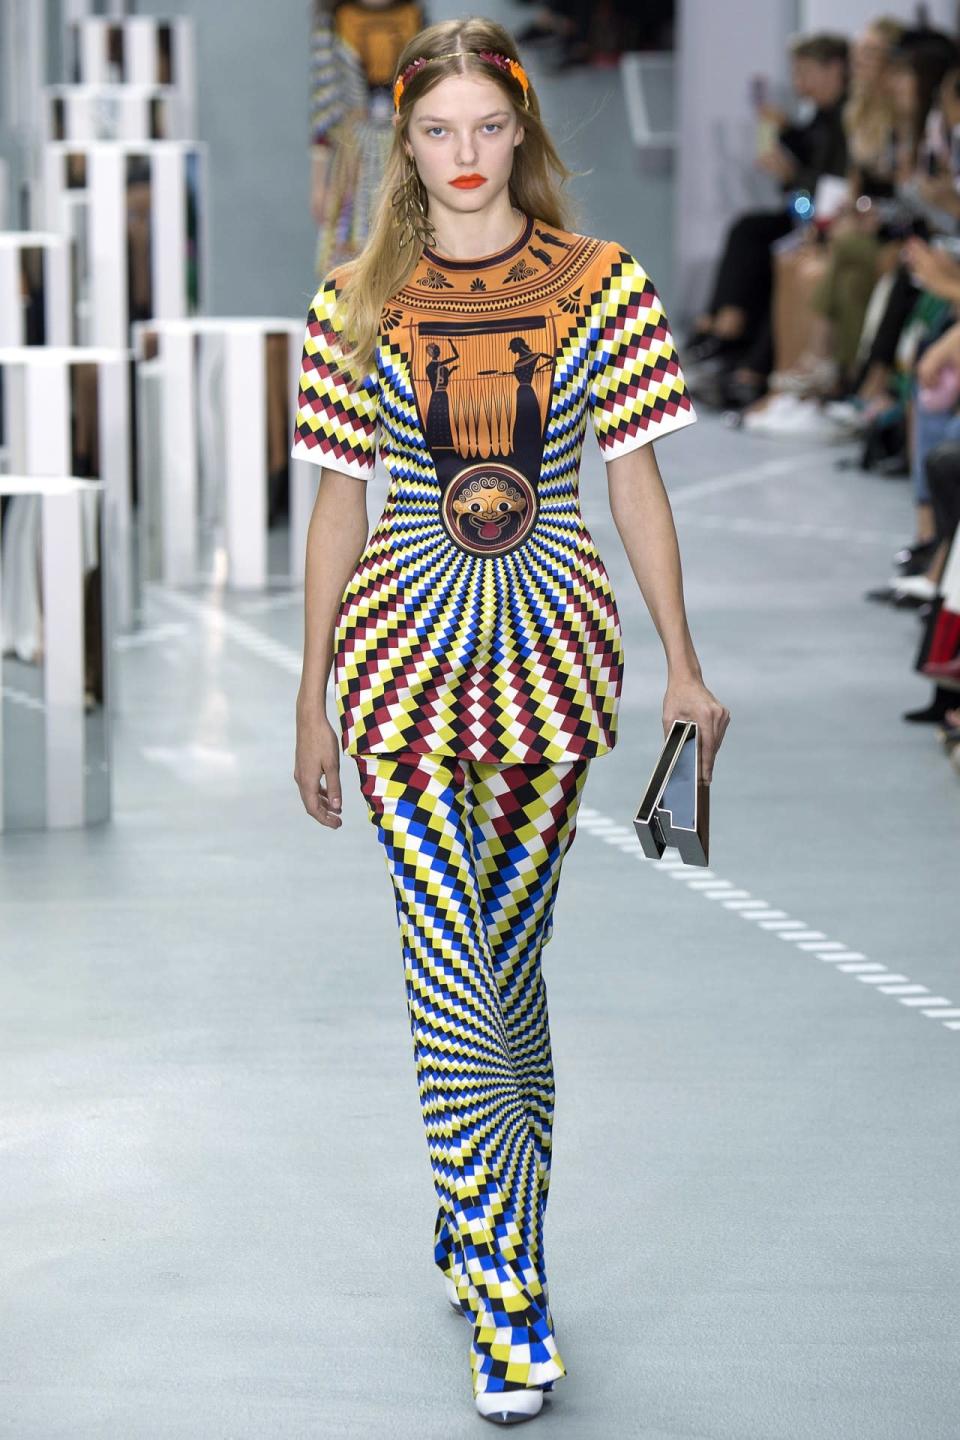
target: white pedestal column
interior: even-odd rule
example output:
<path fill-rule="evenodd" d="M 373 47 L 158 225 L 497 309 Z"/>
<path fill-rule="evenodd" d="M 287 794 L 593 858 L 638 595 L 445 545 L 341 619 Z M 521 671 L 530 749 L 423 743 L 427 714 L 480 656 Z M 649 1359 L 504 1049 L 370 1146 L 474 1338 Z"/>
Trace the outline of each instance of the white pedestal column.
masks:
<path fill-rule="evenodd" d="M 0 676 L 0 829 L 68 828 L 106 821 L 111 806 L 108 677 L 110 650 L 103 581 L 103 483 L 66 477 L 4 476 L 0 478 Z"/>
<path fill-rule="evenodd" d="M 788 79 L 788 40 L 796 28 L 796 0 L 741 0 L 721 5 L 712 0 L 686 0 L 678 7 L 677 82 L 676 106 L 678 137 L 674 227 L 676 242 L 674 290 L 682 300 L 673 319 L 675 329 L 688 321 L 704 303 L 729 222 L 745 210 L 779 204 L 778 188 L 755 168 L 756 122 L 751 103 L 751 84 L 758 74 L 780 85 Z"/>
<path fill-rule="evenodd" d="M 77 292 L 83 312 L 77 316 L 78 336 L 93 345 L 127 347 L 131 320 L 154 318 L 183 318 L 200 312 L 205 305 L 208 246 L 205 146 L 191 143 L 118 141 L 81 144 L 54 141 L 45 147 L 45 201 L 48 225 L 59 233 L 74 235 L 84 267 L 77 277 Z"/>
<path fill-rule="evenodd" d="M 97 478 L 104 482 L 109 575 L 108 600 L 117 627 L 130 630 L 140 605 L 133 558 L 133 524 L 130 475 L 130 359 L 129 352 L 77 347 L 27 347 L 0 349 L 7 401 L 9 468 L 16 473 L 37 476 L 64 476 L 96 466 Z"/>
<path fill-rule="evenodd" d="M 287 348 L 284 460 L 292 440 L 304 325 L 300 319 L 205 319 L 147 322 L 134 326 L 141 420 L 150 431 L 159 460 L 147 476 L 140 472 L 143 515 L 153 517 L 151 532 L 167 537 L 159 544 L 148 541 L 144 551 L 159 557 L 159 571 L 150 574 L 173 585 L 197 580 L 200 520 L 222 527 L 229 585 L 243 589 L 264 589 L 271 579 L 268 530 L 270 401 L 268 394 L 267 347 L 273 337 L 284 336 Z M 301 583 L 307 529 L 318 478 L 315 466 L 289 460 L 289 549 L 279 575 L 286 581 Z M 143 455 L 149 448 L 141 431 L 138 448 Z"/>
<path fill-rule="evenodd" d="M 83 144 L 99 141 L 143 142 L 193 139 L 187 130 L 181 93 L 171 86 L 121 85 L 78 85 L 48 85 L 44 90 L 43 103 L 44 128 L 42 137 L 43 143 L 60 142 Z"/>
<path fill-rule="evenodd" d="M 162 18 L 146 15 L 129 15 L 120 17 L 87 17 L 67 26 L 68 78 L 77 83 L 97 84 L 112 83 L 147 85 L 170 85 L 179 92 L 187 135 L 196 135 L 196 83 L 193 22 L 189 17 Z"/>

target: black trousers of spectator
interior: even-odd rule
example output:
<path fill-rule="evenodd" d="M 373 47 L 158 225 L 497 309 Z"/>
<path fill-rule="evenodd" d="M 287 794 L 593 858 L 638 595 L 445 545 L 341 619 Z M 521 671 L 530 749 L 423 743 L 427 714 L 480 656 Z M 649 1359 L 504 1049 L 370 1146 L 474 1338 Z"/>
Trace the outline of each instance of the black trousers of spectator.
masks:
<path fill-rule="evenodd" d="M 788 234 L 792 228 L 791 218 L 786 210 L 748 212 L 733 223 L 728 232 L 716 275 L 709 310 L 712 315 L 725 306 L 738 307 L 747 313 L 749 331 L 753 332 L 761 318 L 769 314 L 772 299 L 773 271 L 771 248 L 774 242 Z"/>
<path fill-rule="evenodd" d="M 725 306 L 736 307 L 744 312 L 745 320 L 738 360 L 741 366 L 762 375 L 768 374 L 773 368 L 774 353 L 772 328 L 773 270 L 771 246 L 794 228 L 790 217 L 786 210 L 748 212 L 733 223 L 728 231 L 707 312 L 714 315 Z"/>
<path fill-rule="evenodd" d="M 888 368 L 893 368 L 900 337 L 920 292 L 905 268 L 900 266 L 896 273 L 881 320 L 874 335 L 868 352 L 855 379 L 854 389 L 860 385 L 871 367 L 878 363 Z"/>

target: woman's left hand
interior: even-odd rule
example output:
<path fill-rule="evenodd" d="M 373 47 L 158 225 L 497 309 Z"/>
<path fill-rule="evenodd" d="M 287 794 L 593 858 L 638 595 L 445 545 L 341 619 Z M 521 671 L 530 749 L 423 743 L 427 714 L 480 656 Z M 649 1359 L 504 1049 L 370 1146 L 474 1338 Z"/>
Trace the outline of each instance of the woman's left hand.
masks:
<path fill-rule="evenodd" d="M 698 725 L 700 741 L 700 777 L 707 785 L 711 781 L 715 757 L 730 721 L 730 713 L 701 681 L 692 678 L 684 680 L 671 680 L 668 684 L 663 704 L 663 721 L 665 738 L 675 721 L 694 721 Z"/>

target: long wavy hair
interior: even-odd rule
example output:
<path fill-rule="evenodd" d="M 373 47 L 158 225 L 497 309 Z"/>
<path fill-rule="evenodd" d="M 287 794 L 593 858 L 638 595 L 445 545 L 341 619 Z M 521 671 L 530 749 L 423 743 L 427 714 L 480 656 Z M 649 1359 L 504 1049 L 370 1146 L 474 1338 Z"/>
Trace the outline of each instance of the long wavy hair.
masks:
<path fill-rule="evenodd" d="M 415 58 L 452 54 L 415 72 L 404 85 L 392 145 L 377 194 L 368 240 L 359 255 L 337 267 L 340 296 L 336 327 L 340 334 L 344 364 L 365 373 L 374 367 L 382 310 L 392 295 L 403 285 L 423 255 L 424 241 L 416 237 L 401 246 L 393 198 L 405 178 L 405 144 L 413 105 L 448 76 L 472 74 L 494 81 L 507 97 L 524 129 L 524 137 L 514 150 L 509 192 L 512 205 L 558 229 L 572 228 L 572 207 L 563 187 L 575 173 L 564 164 L 542 121 L 539 104 L 532 83 L 528 89 L 529 108 L 525 108 L 522 86 L 512 75 L 475 53 L 486 50 L 520 61 L 516 45 L 506 28 L 479 16 L 429 25 L 410 41 L 398 58 L 395 75 L 399 75 Z M 417 175 L 421 203 L 427 209 L 427 191 Z"/>
<path fill-rule="evenodd" d="M 866 85 L 860 80 L 854 67 L 849 99 L 844 109 L 843 122 L 847 135 L 849 156 L 854 165 L 872 169 L 882 165 L 884 149 L 888 143 L 894 120 L 893 104 L 884 83 L 884 73 L 888 62 L 886 58 L 882 62 L 881 72 L 876 80 Z M 905 27 L 897 20 L 887 17 L 872 20 L 868 27 L 886 48 L 888 56 L 899 41 Z"/>

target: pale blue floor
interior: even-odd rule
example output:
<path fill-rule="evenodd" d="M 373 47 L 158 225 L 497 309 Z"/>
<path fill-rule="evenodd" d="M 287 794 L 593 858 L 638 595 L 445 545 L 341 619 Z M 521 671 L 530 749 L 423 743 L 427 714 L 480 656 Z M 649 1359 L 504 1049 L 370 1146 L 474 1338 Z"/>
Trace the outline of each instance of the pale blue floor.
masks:
<path fill-rule="evenodd" d="M 817 933 L 927 990 L 896 995 L 740 916 L 727 892 L 702 890 L 610 843 L 589 814 L 565 865 L 553 941 L 544 953 L 558 1084 L 556 1143 L 547 1232 L 551 1298 L 568 1373 L 536 1425 L 568 1440 L 956 1440 L 960 1314 L 956 1236 L 958 1031 L 904 1000 L 943 997 L 960 1010 L 956 893 L 960 783 L 929 732 L 899 721 L 929 690 L 911 671 L 918 621 L 862 601 L 911 529 L 907 485 L 833 469 L 834 452 L 747 439 L 707 417 L 657 448 L 680 529 L 690 621 L 708 682 L 734 715 L 713 783 L 713 875 Z M 417 1099 L 392 890 L 348 760 L 343 830 L 323 831 L 304 815 L 291 775 L 301 597 L 197 591 L 151 594 L 141 641 L 116 655 L 124 702 L 115 729 L 115 823 L 95 832 L 5 837 L 0 935 L 0 1089 L 5 1136 L 0 1206 L 0 1435 L 30 1440 L 438 1440 L 488 1432 L 471 1407 L 467 1327 L 450 1312 L 430 1254 L 435 1201 Z M 591 768 L 584 805 L 627 827 L 659 744 L 663 670 L 659 646 L 608 514 L 601 463 L 589 436 L 582 481 L 585 513 L 615 583 L 628 650 L 620 745 Z M 595 214 L 592 225 L 649 255 L 658 241 L 624 195 L 619 217 Z M 372 522 L 385 494 L 379 481 L 369 488 Z"/>
<path fill-rule="evenodd" d="M 143 644 L 119 656 L 126 701 L 116 731 L 116 821 L 108 830 L 4 840 L 2 1088 L 7 1136 L 2 1195 L 4 1348 L 0 1433 L 40 1440 L 64 1437 L 375 1436 L 437 1440 L 483 1424 L 471 1412 L 465 1326 L 448 1311 L 430 1255 L 434 1198 L 417 1102 L 391 888 L 348 761 L 343 831 L 323 832 L 302 813 L 291 776 L 299 597 L 244 597 L 200 592 L 152 595 Z M 554 940 L 545 952 L 558 1083 L 556 1154 L 548 1230 L 552 1298 L 568 1373 L 540 1425 L 574 1440 L 625 1434 L 684 1440 L 950 1439 L 957 1434 L 956 1091 L 960 1033 L 708 897 L 583 827 L 566 862 Z M 708 680 L 734 714 L 713 785 L 713 873 L 758 899 L 960 1007 L 954 902 L 959 784 L 929 732 L 901 725 L 898 712 L 927 693 L 909 671 L 917 620 L 863 603 L 907 524 L 904 484 L 831 471 L 831 457 L 740 438 L 707 419 L 659 446 L 682 538 L 690 619 Z M 591 768 L 585 805 L 627 826 L 658 744 L 662 670 L 657 644 L 605 508 L 600 462 L 591 443 L 583 477 L 585 509 L 617 589 L 629 653 L 620 745 Z M 705 496 L 698 487 L 728 475 L 734 482 Z M 763 479 L 770 456 L 791 466 Z"/>

